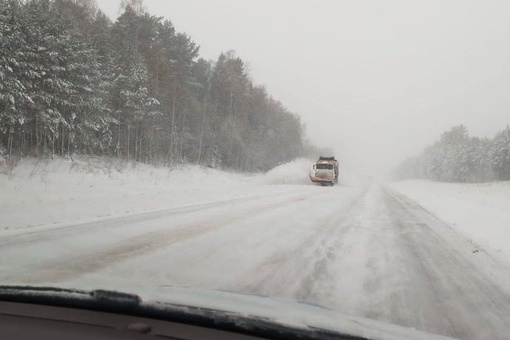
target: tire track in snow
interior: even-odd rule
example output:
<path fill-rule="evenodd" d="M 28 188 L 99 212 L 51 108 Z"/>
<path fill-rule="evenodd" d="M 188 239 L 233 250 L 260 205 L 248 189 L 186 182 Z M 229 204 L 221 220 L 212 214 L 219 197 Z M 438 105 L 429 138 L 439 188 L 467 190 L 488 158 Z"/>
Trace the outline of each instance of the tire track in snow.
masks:
<path fill-rule="evenodd" d="M 5 236 L 0 236 L 0 247 L 17 247 L 23 244 L 37 242 L 54 240 L 68 237 L 80 232 L 92 232 L 96 231 L 122 227 L 123 225 L 138 222 L 144 222 L 172 216 L 192 213 L 231 205 L 235 205 L 243 203 L 248 203 L 291 194 L 298 193 L 306 190 L 296 190 L 296 191 L 281 193 L 256 195 L 219 201 L 188 206 L 132 214 L 115 217 L 102 218 L 89 222 L 84 223 L 80 222 L 61 225 L 57 227 L 47 226 L 35 227 L 39 230 L 32 230 L 13 235 Z M 39 229 L 48 227 L 51 229 Z"/>
<path fill-rule="evenodd" d="M 469 244 L 469 241 L 460 239 L 449 227 L 427 211 L 413 203 L 401 195 L 385 190 L 385 200 L 389 207 L 395 226 L 400 232 L 400 248 L 408 255 L 405 260 L 409 270 L 409 279 L 410 285 L 405 299 L 395 309 L 414 311 L 414 317 L 419 316 L 418 320 L 411 320 L 410 315 L 401 312 L 395 314 L 400 316 L 399 323 L 444 335 L 467 339 L 505 339 L 510 333 L 510 294 L 488 277 L 467 259 L 465 251 L 461 243 Z M 488 262 L 493 260 L 487 257 Z"/>
<path fill-rule="evenodd" d="M 209 217 L 196 221 L 176 226 L 172 226 L 171 230 L 166 229 L 149 232 L 139 236 L 134 236 L 116 245 L 108 247 L 102 250 L 92 250 L 89 254 L 82 253 L 74 257 L 56 260 L 41 264 L 34 268 L 27 274 L 19 273 L 14 276 L 16 280 L 23 283 L 60 282 L 88 273 L 97 271 L 112 264 L 157 250 L 188 239 L 204 235 L 219 228 L 227 226 L 235 222 L 252 217 L 255 210 L 258 215 L 269 210 L 275 210 L 317 197 L 317 193 L 314 197 L 309 194 L 303 194 L 283 200 L 254 206 L 241 206 L 239 210 L 228 215 L 214 218 Z M 1 281 L 12 281 L 13 276 L 3 272 Z M 243 200 L 236 200 L 236 202 L 251 203 L 259 199 Z M 222 202 L 213 206 L 220 207 L 231 204 L 231 200 L 230 203 Z M 194 213 L 193 209 L 185 213 Z M 326 191 L 318 195 L 328 194 Z"/>
<path fill-rule="evenodd" d="M 321 305 L 349 313 L 418 329 L 428 332 L 467 339 L 506 339 L 510 333 L 510 295 L 496 282 L 474 267 L 458 247 L 459 241 L 470 245 L 469 241 L 459 239 L 459 235 L 454 236 L 452 240 L 448 239 L 449 227 L 432 215 L 407 200 L 375 185 L 353 200 L 349 207 L 332 212 L 316 222 L 321 227 L 297 245 L 269 254 L 267 259 L 255 268 L 250 276 L 251 282 L 234 283 L 227 288 L 232 290 L 275 297 L 288 298 Z"/>
<path fill-rule="evenodd" d="M 291 297 L 297 300 L 307 302 L 316 302 L 314 286 L 316 282 L 332 282 L 327 269 L 328 263 L 335 260 L 335 254 L 339 246 L 337 235 L 345 233 L 347 229 L 357 227 L 350 222 L 353 212 L 361 207 L 368 188 L 364 188 L 360 193 L 353 197 L 347 206 L 331 212 L 315 221 L 318 226 L 314 232 L 294 247 L 281 250 L 271 254 L 267 260 L 263 262 L 254 269 L 253 273 L 264 273 L 257 275 L 257 279 L 247 284 L 234 284 L 232 290 L 262 295 L 284 297 Z"/>

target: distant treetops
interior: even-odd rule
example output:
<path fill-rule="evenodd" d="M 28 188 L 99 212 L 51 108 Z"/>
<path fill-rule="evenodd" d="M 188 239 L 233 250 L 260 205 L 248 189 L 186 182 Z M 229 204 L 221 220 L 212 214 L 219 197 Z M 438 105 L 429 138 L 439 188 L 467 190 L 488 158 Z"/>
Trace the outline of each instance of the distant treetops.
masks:
<path fill-rule="evenodd" d="M 447 182 L 471 182 L 504 181 L 510 180 L 510 130 L 508 126 L 497 134 L 492 139 L 484 138 L 470 137 L 466 128 L 461 124 L 442 134 L 438 141 L 428 147 L 418 156 L 407 160 L 401 164 L 397 171 L 397 177 L 402 178 L 422 178 Z"/>

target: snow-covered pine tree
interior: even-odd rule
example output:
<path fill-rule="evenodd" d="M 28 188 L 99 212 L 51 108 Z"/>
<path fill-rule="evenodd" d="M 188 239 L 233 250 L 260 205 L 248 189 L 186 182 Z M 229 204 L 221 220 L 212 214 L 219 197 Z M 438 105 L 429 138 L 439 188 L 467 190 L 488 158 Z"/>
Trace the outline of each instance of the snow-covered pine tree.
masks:
<path fill-rule="evenodd" d="M 502 131 L 496 135 L 493 142 L 493 146 L 491 152 L 491 160 L 492 166 L 499 180 L 510 180 L 510 127 L 507 126 L 505 130 Z"/>

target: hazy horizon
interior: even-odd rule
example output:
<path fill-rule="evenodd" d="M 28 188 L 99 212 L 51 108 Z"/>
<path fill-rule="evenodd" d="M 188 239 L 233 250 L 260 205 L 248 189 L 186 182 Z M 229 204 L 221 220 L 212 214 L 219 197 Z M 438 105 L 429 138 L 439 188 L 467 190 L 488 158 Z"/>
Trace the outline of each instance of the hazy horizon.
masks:
<path fill-rule="evenodd" d="M 510 24 L 505 15 L 510 11 L 510 3 L 495 0 L 489 4 L 481 1 L 429 1 L 420 3 L 404 1 L 303 1 L 249 1 L 221 0 L 212 2 L 144 0 L 148 13 L 169 18 L 179 32 L 187 33 L 200 47 L 200 56 L 214 61 L 222 51 L 234 50 L 247 64 L 256 84 L 264 84 L 270 93 L 292 112 L 300 116 L 306 127 L 307 136 L 318 146 L 331 147 L 347 167 L 371 172 L 388 170 L 405 157 L 416 154 L 451 127 L 463 123 L 474 136 L 490 137 L 510 123 L 510 97 L 506 94 L 510 88 Z M 99 2 L 99 7 L 113 19 L 118 13 L 120 0 Z"/>

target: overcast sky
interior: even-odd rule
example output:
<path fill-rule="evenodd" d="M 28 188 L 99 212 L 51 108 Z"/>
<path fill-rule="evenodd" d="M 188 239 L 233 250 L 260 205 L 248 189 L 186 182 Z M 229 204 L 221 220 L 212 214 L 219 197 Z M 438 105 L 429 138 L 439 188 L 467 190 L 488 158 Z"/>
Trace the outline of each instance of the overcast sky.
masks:
<path fill-rule="evenodd" d="M 387 170 L 403 158 L 417 153 L 453 125 L 465 124 L 473 135 L 490 137 L 510 123 L 510 1 L 436 0 L 411 1 L 407 0 L 309 0 L 145 0 L 146 9 L 151 13 L 171 20 L 178 31 L 187 33 L 200 47 L 202 58 L 215 60 L 222 51 L 235 50 L 240 57 L 248 63 L 255 83 L 265 85 L 270 93 L 290 110 L 299 115 L 307 126 L 307 134 L 316 145 L 332 147 L 346 167 L 376 170 Z M 98 0 L 100 8 L 113 18 L 117 17 L 120 0 Z"/>

